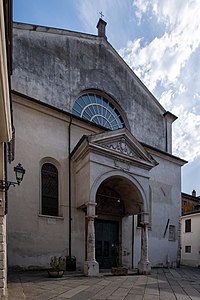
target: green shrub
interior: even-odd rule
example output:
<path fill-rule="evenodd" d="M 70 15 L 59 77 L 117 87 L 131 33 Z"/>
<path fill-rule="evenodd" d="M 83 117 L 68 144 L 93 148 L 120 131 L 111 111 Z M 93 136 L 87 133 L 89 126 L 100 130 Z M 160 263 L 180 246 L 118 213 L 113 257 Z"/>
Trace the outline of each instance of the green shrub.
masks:
<path fill-rule="evenodd" d="M 51 258 L 50 266 L 52 270 L 59 271 L 64 271 L 65 267 L 65 258 L 61 257 L 60 257 L 55 256 Z"/>

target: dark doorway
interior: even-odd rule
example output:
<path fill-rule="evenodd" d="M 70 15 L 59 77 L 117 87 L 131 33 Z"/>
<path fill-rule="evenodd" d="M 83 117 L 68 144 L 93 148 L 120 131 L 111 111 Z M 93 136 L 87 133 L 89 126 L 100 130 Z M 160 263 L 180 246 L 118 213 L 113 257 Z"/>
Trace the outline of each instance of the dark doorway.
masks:
<path fill-rule="evenodd" d="M 119 257 L 118 256 L 117 251 L 119 243 L 119 223 L 114 221 L 96 220 L 95 223 L 95 252 L 96 260 L 98 261 L 100 269 L 109 269 L 117 265 Z"/>

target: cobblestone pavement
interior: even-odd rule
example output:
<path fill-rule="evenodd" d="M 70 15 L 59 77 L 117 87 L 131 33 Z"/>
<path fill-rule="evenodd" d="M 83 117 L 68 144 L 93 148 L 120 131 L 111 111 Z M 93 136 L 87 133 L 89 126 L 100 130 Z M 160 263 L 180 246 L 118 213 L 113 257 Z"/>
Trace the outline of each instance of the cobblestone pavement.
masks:
<path fill-rule="evenodd" d="M 41 300 L 51 299 L 62 300 L 66 299 L 77 300 L 134 300 L 200 300 L 200 269 L 182 267 L 178 269 L 153 269 L 152 274 L 147 276 L 141 275 L 116 276 L 102 275 L 100 277 L 90 278 L 77 274 L 69 275 L 65 275 L 61 278 L 54 279 L 48 278 L 46 272 L 18 272 L 9 274 L 8 281 L 8 300 L 21 300 L 25 299 L 34 300 L 34 299 Z"/>

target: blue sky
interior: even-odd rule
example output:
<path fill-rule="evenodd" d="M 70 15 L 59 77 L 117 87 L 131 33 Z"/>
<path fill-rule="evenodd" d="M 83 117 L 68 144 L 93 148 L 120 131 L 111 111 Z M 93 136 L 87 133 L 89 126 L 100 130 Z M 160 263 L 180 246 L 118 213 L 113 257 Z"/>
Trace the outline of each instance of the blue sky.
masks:
<path fill-rule="evenodd" d="M 103 11 L 104 19 L 107 23 L 107 36 L 109 41 L 165 108 L 179 117 L 173 126 L 173 154 L 190 161 L 182 170 L 182 191 L 190 194 L 194 188 L 200 196 L 200 83 L 200 5 L 198 0 L 178 0 L 174 1 L 164 0 L 71 0 L 13 0 L 13 17 L 14 21 L 48 26 L 93 34 L 97 34 L 96 25 L 100 16 L 99 12 Z"/>

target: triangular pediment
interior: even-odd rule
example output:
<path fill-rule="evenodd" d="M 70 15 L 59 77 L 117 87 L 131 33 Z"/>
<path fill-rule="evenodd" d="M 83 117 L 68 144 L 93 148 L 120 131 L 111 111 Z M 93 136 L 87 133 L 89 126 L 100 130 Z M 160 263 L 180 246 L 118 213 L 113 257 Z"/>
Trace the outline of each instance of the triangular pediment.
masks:
<path fill-rule="evenodd" d="M 146 164 L 151 165 L 152 167 L 158 164 L 155 160 L 144 148 L 134 136 L 125 128 L 119 130 L 104 132 L 104 133 L 92 135 L 88 137 L 88 141 L 90 145 L 97 146 L 99 150 L 101 149 L 105 151 L 106 150 L 107 152 L 116 156 L 120 156 L 131 161 L 135 161 Z"/>

